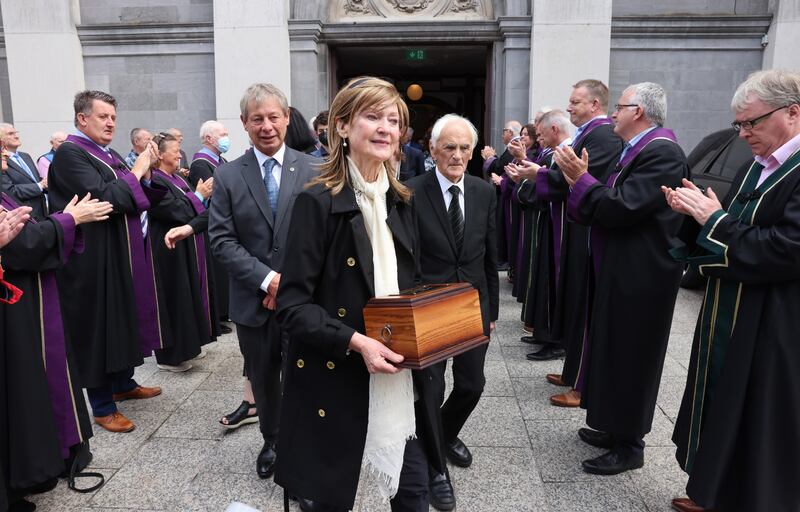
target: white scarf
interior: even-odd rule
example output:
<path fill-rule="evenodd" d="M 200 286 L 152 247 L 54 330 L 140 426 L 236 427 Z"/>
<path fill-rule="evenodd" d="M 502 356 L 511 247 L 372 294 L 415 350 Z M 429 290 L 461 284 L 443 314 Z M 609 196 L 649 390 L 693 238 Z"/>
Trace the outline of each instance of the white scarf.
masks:
<path fill-rule="evenodd" d="M 406 441 L 415 437 L 415 418 L 412 374 L 408 369 L 395 374 L 371 374 L 370 379 L 368 425 L 364 453 L 364 464 L 377 474 L 379 490 L 383 499 L 387 500 L 394 496 L 398 490 L 404 455 Z M 386 222 L 387 218 L 386 193 L 390 185 L 386 170 L 383 166 L 377 181 L 368 184 L 352 160 L 348 157 L 350 180 L 356 193 L 357 201 L 372 248 L 374 273 L 374 289 L 376 297 L 398 293 L 397 261 L 392 234 Z"/>

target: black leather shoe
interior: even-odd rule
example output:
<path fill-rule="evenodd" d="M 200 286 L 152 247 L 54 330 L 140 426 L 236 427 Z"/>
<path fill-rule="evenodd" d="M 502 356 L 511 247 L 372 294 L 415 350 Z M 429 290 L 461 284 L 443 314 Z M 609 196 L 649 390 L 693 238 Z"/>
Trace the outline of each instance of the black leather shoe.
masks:
<path fill-rule="evenodd" d="M 220 322 L 219 326 L 219 330 L 220 334 L 229 334 L 233 332 L 231 328 L 225 324 L 221 322 Z"/>
<path fill-rule="evenodd" d="M 274 444 L 270 443 L 265 443 L 257 459 L 257 473 L 260 479 L 266 479 L 272 476 L 275 470 L 276 454 Z"/>
<path fill-rule="evenodd" d="M 550 345 L 552 344 L 546 344 L 539 350 L 535 352 L 529 353 L 526 356 L 527 359 L 533 361 L 545 361 L 557 359 L 565 357 L 566 353 L 564 349 Z"/>
<path fill-rule="evenodd" d="M 643 467 L 644 463 L 643 452 L 621 452 L 616 450 L 612 450 L 596 458 L 584 460 L 582 464 L 584 472 L 599 475 L 615 475 L 627 471 Z"/>
<path fill-rule="evenodd" d="M 431 506 L 440 511 L 451 511 L 455 508 L 456 502 L 452 485 L 446 474 L 436 474 L 430 479 L 429 486 L 429 501 Z"/>
<path fill-rule="evenodd" d="M 614 445 L 612 436 L 608 433 L 602 432 L 587 428 L 579 428 L 578 433 L 579 438 L 586 443 L 592 446 L 605 449 L 611 449 Z"/>
<path fill-rule="evenodd" d="M 303 512 L 344 512 L 344 509 L 339 508 L 321 504 L 312 500 L 293 496 L 290 498 L 297 501 L 300 509 Z"/>
<path fill-rule="evenodd" d="M 472 462 L 472 456 L 469 450 L 466 446 L 457 436 L 453 441 L 447 443 L 445 449 L 447 459 L 452 463 L 457 466 L 465 468 L 470 466 Z"/>
<path fill-rule="evenodd" d="M 535 338 L 531 335 L 527 336 L 522 336 L 520 339 L 521 342 L 531 344 L 538 344 L 539 342 L 535 340 Z"/>

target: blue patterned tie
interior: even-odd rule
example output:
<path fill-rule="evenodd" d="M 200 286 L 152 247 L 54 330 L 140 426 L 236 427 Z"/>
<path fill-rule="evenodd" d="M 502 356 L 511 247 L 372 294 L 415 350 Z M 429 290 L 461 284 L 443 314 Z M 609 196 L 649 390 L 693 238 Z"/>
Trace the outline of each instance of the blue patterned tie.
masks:
<path fill-rule="evenodd" d="M 35 183 L 42 181 L 36 177 L 31 170 L 18 153 L 15 153 L 13 156 L 14 161 L 24 170 Z"/>
<path fill-rule="evenodd" d="M 279 190 L 279 186 L 275 178 L 272 173 L 272 170 L 276 164 L 276 160 L 272 158 L 268 158 L 263 165 L 265 172 L 263 180 L 267 191 L 269 204 L 272 211 L 273 219 L 274 220 L 276 216 L 278 206 Z"/>

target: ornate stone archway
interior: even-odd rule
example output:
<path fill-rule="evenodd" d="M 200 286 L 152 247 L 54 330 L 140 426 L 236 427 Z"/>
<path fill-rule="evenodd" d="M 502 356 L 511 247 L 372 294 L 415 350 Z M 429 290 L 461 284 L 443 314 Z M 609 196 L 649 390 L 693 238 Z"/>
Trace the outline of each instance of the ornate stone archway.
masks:
<path fill-rule="evenodd" d="M 331 2 L 329 15 L 331 21 L 343 21 L 347 19 L 360 18 L 394 19 L 412 16 L 429 18 L 451 17 L 475 19 L 492 19 L 494 14 L 491 0 L 340 0 L 335 2 Z"/>

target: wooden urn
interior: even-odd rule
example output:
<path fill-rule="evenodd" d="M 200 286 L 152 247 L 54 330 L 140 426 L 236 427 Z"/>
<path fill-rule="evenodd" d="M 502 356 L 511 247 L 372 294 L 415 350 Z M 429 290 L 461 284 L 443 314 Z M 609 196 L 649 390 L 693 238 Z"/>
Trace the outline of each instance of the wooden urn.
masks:
<path fill-rule="evenodd" d="M 424 285 L 389 296 L 370 299 L 363 311 L 366 330 L 366 335 L 383 342 L 392 350 L 406 357 L 398 366 L 411 369 L 422 369 L 490 341 L 484 334 L 478 291 L 468 283 Z"/>

